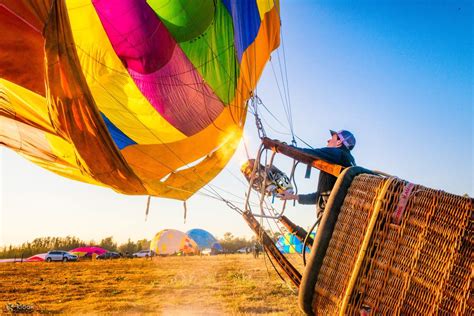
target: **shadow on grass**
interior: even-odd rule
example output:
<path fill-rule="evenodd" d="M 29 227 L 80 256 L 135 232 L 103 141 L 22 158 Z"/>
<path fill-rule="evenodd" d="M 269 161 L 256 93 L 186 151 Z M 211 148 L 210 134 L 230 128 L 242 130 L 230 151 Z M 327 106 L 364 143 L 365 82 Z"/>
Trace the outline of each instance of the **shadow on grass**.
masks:
<path fill-rule="evenodd" d="M 33 313 L 37 314 L 48 315 L 53 315 L 62 314 L 65 312 L 56 310 L 40 309 L 42 310 L 38 310 Z"/>
<path fill-rule="evenodd" d="M 279 308 L 271 307 L 260 306 L 256 307 L 239 307 L 239 312 L 253 314 L 263 314 L 274 313 L 283 312 L 284 310 Z"/>

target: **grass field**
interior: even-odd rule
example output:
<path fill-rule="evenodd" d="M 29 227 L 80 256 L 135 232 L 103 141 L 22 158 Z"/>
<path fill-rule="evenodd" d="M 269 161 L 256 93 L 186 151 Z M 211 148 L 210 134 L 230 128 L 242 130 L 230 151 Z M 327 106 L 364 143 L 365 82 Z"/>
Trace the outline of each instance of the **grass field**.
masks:
<path fill-rule="evenodd" d="M 297 295 L 294 288 L 282 282 L 268 261 L 261 256 L 257 260 L 250 255 L 243 255 L 179 257 L 156 257 L 152 260 L 140 259 L 122 259 L 110 261 L 97 261 L 66 263 L 0 263 L 0 311 L 5 314 L 7 304 L 18 303 L 31 306 L 35 313 L 46 314 L 66 313 L 71 314 L 143 314 L 178 315 L 302 315 L 297 305 Z M 292 258 L 295 263 L 301 258 Z"/>

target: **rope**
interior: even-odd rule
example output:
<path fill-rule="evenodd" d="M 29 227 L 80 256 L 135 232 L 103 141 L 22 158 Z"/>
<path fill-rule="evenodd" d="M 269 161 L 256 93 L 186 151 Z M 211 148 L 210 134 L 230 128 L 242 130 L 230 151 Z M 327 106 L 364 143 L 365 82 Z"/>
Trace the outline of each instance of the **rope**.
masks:
<path fill-rule="evenodd" d="M 286 280 L 285 280 L 276 267 L 274 263 L 271 259 L 271 258 L 265 249 L 264 247 L 264 252 L 272 266 L 274 270 L 283 282 L 289 289 L 292 293 L 296 295 L 297 293 Z M 267 269 L 267 274 L 268 272 L 268 267 Z M 265 256 L 264 257 L 265 259 Z"/>
<path fill-rule="evenodd" d="M 186 201 L 183 201 L 184 213 L 184 224 L 186 223 L 187 213 L 187 206 Z"/>
<path fill-rule="evenodd" d="M 242 134 L 243 144 L 247 159 L 249 160 L 250 158 L 249 151 L 247 146 L 247 142 L 245 138 L 245 136 L 246 135 Z"/>
<path fill-rule="evenodd" d="M 149 212 L 150 204 L 151 196 L 148 196 L 147 201 L 147 203 L 145 215 L 145 221 L 147 221 L 147 219 Z"/>
<path fill-rule="evenodd" d="M 314 229 L 320 222 L 322 218 L 322 214 L 319 215 L 316 221 L 307 233 L 303 243 L 303 251 L 302 249 L 303 263 L 305 267 L 306 265 L 306 249 L 309 238 L 311 234 Z"/>
<path fill-rule="evenodd" d="M 270 111 L 263 101 L 259 98 L 260 102 L 259 104 L 263 106 L 263 107 L 274 120 L 284 128 L 288 128 Z M 294 133 L 294 138 L 298 139 L 299 140 L 305 144 L 308 148 L 314 149 L 313 147 L 304 140 L 295 134 Z M 270 129 L 275 130 L 273 129 L 272 129 L 270 124 L 267 124 Z M 262 115 L 262 120 L 266 122 L 266 121 Z M 281 132 L 280 132 L 276 132 L 280 134 L 286 134 Z M 291 131 L 289 130 L 290 133 L 285 135 L 291 135 Z M 251 112 L 254 116 L 256 114 L 252 112 Z"/>
<path fill-rule="evenodd" d="M 288 103 L 289 118 L 288 118 L 292 136 L 292 144 L 296 146 L 296 143 L 294 129 L 292 113 L 292 109 L 290 96 L 289 87 L 288 73 L 286 63 L 286 55 L 285 50 L 284 39 L 282 29 L 280 29 L 280 36 L 282 45 L 283 55 L 284 70 L 285 76 L 286 87 Z"/>

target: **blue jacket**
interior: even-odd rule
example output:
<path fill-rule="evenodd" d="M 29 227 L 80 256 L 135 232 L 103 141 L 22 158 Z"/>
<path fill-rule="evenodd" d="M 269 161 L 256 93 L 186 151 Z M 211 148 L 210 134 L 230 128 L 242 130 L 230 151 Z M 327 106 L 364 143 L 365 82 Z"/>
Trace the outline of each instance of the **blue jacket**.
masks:
<path fill-rule="evenodd" d="M 337 164 L 345 167 L 356 166 L 355 161 L 349 150 L 343 146 L 337 148 L 327 147 L 316 149 L 312 149 L 293 147 L 299 150 L 329 163 Z M 336 177 L 323 171 L 320 171 L 317 190 L 316 192 L 309 194 L 298 194 L 298 202 L 301 204 L 315 204 L 318 202 L 320 195 L 331 191 L 337 179 Z"/>

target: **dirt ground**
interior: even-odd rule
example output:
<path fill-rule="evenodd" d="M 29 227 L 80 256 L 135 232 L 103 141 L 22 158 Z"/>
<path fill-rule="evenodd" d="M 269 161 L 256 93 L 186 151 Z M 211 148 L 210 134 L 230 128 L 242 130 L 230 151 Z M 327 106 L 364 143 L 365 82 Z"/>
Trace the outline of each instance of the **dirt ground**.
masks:
<path fill-rule="evenodd" d="M 296 289 L 280 279 L 268 261 L 261 256 L 255 260 L 251 254 L 243 255 L 179 257 L 156 257 L 151 260 L 143 259 L 125 259 L 61 263 L 0 263 L 0 311 L 6 314 L 8 305 L 29 308 L 38 314 L 140 314 L 175 315 L 302 315 L 298 307 Z M 290 261 L 301 261 L 299 257 Z"/>

